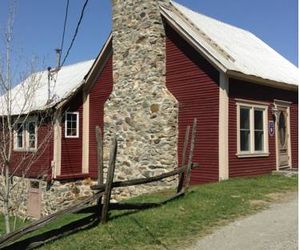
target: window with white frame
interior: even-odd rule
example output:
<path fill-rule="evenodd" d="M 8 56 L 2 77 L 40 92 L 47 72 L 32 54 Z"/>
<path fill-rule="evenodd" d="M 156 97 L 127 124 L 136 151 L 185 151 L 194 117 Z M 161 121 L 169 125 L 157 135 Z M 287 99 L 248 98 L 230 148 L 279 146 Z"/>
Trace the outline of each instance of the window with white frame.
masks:
<path fill-rule="evenodd" d="M 269 153 L 268 150 L 267 114 L 269 106 L 265 105 L 241 103 L 237 103 L 237 156 L 247 156 L 258 155 L 264 156 Z"/>
<path fill-rule="evenodd" d="M 79 136 L 79 113 L 77 112 L 66 112 L 65 115 L 65 137 L 68 138 L 78 138 Z"/>
<path fill-rule="evenodd" d="M 37 148 L 37 123 L 35 118 L 30 119 L 18 122 L 15 124 L 14 133 L 14 150 L 20 150 L 29 151 L 36 150 Z"/>

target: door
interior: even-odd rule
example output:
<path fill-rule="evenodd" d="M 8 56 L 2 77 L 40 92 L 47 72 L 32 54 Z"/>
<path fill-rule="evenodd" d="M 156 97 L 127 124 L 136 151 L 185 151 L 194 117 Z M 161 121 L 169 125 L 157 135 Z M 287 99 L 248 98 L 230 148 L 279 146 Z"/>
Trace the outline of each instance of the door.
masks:
<path fill-rule="evenodd" d="M 30 181 L 30 185 L 28 195 L 27 214 L 32 217 L 36 219 L 39 219 L 41 216 L 41 194 L 40 183 L 37 181 Z"/>
<path fill-rule="evenodd" d="M 279 169 L 289 167 L 289 150 L 288 148 L 289 144 L 288 125 L 288 118 L 287 109 L 285 108 L 280 108 L 279 111 L 278 119 L 277 124 L 277 135 L 278 141 L 277 139 L 278 157 L 279 157 L 278 161 Z"/>

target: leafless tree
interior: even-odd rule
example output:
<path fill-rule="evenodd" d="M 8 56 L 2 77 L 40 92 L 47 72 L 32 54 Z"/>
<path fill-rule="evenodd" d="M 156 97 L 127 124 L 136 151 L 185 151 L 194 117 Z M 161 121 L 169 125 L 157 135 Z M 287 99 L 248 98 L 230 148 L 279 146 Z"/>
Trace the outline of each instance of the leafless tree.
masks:
<path fill-rule="evenodd" d="M 10 2 L 9 12 L 7 25 L 4 32 L 4 50 L 0 55 L 0 179 L 0 200 L 3 205 L 2 209 L 4 217 L 6 233 L 11 232 L 11 215 L 16 216 L 18 208 L 25 194 L 25 190 L 19 190 L 13 193 L 20 195 L 17 198 L 18 202 L 13 202 L 12 195 L 13 190 L 20 187 L 14 181 L 14 177 L 17 176 L 24 179 L 30 171 L 33 164 L 43 153 L 46 149 L 52 137 L 52 110 L 47 108 L 42 110 L 36 109 L 38 102 L 44 101 L 46 107 L 51 101 L 48 94 L 48 99 L 44 100 L 37 100 L 41 86 L 41 79 L 44 73 L 35 73 L 35 63 L 30 63 L 29 70 L 20 77 L 20 85 L 14 86 L 15 79 L 12 73 L 13 63 L 12 59 L 13 51 L 12 47 L 13 41 L 13 31 L 15 15 L 15 4 Z M 43 138 L 40 138 L 37 144 L 36 132 L 47 124 L 47 131 L 43 134 Z M 22 150 L 18 152 L 18 159 L 13 159 L 15 147 L 19 145 Z M 46 175 L 49 170 L 45 168 L 38 173 L 39 177 Z M 31 120 L 34 116 L 35 120 Z M 49 75 L 48 80 L 50 81 Z"/>

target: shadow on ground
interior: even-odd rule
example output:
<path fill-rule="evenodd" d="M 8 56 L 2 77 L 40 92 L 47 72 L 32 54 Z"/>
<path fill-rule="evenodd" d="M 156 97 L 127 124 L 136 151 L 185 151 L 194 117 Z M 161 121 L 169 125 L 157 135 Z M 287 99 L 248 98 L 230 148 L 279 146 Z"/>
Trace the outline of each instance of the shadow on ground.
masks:
<path fill-rule="evenodd" d="M 43 245 L 51 241 L 57 240 L 64 237 L 77 233 L 77 232 L 87 230 L 92 228 L 98 226 L 100 222 L 99 211 L 97 211 L 98 206 L 92 206 L 83 209 L 77 212 L 77 214 L 82 213 L 91 213 L 93 214 L 86 217 L 72 222 L 62 226 L 59 228 L 50 230 L 46 232 L 40 233 L 40 234 L 28 237 L 25 239 L 12 243 L 0 249 L 6 250 L 27 249 L 33 249 Z M 115 215 L 110 217 L 110 220 L 112 220 L 125 216 L 139 212 L 137 209 L 133 211 L 127 211 L 121 214 Z"/>

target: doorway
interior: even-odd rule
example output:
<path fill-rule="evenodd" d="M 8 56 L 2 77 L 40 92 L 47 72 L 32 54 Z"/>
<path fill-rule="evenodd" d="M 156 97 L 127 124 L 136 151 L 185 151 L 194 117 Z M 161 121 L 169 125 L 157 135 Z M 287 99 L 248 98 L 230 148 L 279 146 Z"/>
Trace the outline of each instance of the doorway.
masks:
<path fill-rule="evenodd" d="M 28 216 L 38 219 L 41 217 L 41 193 L 40 182 L 38 181 L 30 181 L 29 186 L 28 198 L 27 211 Z"/>
<path fill-rule="evenodd" d="M 277 154 L 276 152 L 277 158 L 277 170 L 285 169 L 291 167 L 291 158 L 290 131 L 290 124 L 289 105 L 286 104 L 288 103 L 279 102 L 281 103 L 275 102 L 275 105 L 277 109 L 276 122 L 276 146 Z"/>

